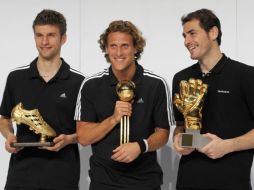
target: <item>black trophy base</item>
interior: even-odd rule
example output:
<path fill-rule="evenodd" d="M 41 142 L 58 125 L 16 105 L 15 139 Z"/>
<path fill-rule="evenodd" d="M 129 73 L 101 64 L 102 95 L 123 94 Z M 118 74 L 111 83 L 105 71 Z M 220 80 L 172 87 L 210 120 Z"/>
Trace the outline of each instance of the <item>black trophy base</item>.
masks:
<path fill-rule="evenodd" d="M 48 146 L 46 147 L 51 146 L 55 145 L 54 144 L 53 142 L 25 142 L 23 143 L 12 143 L 12 144 L 11 146 L 16 148 L 27 147 L 43 147 Z"/>
<path fill-rule="evenodd" d="M 181 138 L 181 145 L 182 147 L 191 148 L 202 148 L 210 142 L 211 140 L 201 135 L 199 130 L 186 130 L 186 133 L 182 133 Z"/>

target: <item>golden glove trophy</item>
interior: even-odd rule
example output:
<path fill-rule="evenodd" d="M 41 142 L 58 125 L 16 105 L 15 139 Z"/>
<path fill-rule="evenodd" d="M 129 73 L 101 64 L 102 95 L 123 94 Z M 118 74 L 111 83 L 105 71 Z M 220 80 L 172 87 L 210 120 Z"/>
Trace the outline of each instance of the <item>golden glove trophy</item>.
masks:
<path fill-rule="evenodd" d="M 116 91 L 118 96 L 121 101 L 129 102 L 133 99 L 135 95 L 134 93 L 136 86 L 133 81 L 121 81 L 117 84 L 116 89 Z M 124 116 L 121 118 L 120 129 L 120 144 L 130 143 L 129 142 L 129 135 L 130 127 L 129 120 L 130 120 L 129 116 Z"/>
<path fill-rule="evenodd" d="M 201 148 L 207 144 L 208 144 L 210 140 L 200 134 L 200 131 L 202 127 L 202 109 L 206 92 L 207 94 L 208 85 L 203 83 L 201 80 L 197 79 L 190 78 L 188 82 L 184 80 L 183 79 L 180 83 L 180 94 L 176 93 L 174 97 L 174 103 L 178 110 L 182 113 L 184 117 L 184 121 L 185 133 L 182 133 L 181 138 L 181 146 L 183 147 L 196 148 Z"/>
<path fill-rule="evenodd" d="M 22 103 L 18 103 L 12 110 L 11 115 L 12 120 L 18 124 L 18 125 L 22 123 L 28 126 L 30 130 L 34 131 L 34 133 L 39 134 L 40 134 L 40 141 L 38 142 L 23 142 L 13 143 L 12 146 L 15 147 L 30 147 L 34 146 L 38 147 L 45 146 L 52 146 L 54 142 L 46 142 L 47 138 L 54 137 L 56 136 L 56 132 L 44 121 L 38 110 L 38 109 L 29 110 L 25 110 Z"/>

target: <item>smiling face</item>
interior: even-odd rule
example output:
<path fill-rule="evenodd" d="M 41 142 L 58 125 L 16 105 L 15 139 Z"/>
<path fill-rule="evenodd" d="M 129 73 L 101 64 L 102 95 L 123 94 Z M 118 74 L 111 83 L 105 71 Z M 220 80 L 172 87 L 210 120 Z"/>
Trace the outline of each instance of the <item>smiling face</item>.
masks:
<path fill-rule="evenodd" d="M 66 34 L 65 34 L 61 36 L 60 33 L 59 27 L 56 25 L 36 25 L 34 29 L 34 36 L 37 49 L 41 58 L 48 60 L 53 60 L 55 57 L 60 56 L 60 52 L 62 44 L 64 44 L 66 40 Z"/>
<path fill-rule="evenodd" d="M 216 40 L 218 34 L 216 34 L 217 29 L 216 28 L 212 28 L 209 32 L 207 32 L 202 28 L 201 28 L 199 24 L 199 20 L 194 19 L 185 23 L 183 26 L 183 30 L 184 44 L 190 53 L 191 58 L 199 61 L 204 59 L 210 55 L 213 50 L 214 44 L 215 43 L 217 43 Z"/>
<path fill-rule="evenodd" d="M 128 74 L 134 72 L 135 72 L 135 55 L 137 52 L 136 48 L 134 47 L 133 40 L 132 36 L 130 34 L 119 32 L 113 32 L 108 35 L 107 39 L 107 43 L 106 52 L 108 55 L 114 74 L 119 75 L 124 74 Z"/>

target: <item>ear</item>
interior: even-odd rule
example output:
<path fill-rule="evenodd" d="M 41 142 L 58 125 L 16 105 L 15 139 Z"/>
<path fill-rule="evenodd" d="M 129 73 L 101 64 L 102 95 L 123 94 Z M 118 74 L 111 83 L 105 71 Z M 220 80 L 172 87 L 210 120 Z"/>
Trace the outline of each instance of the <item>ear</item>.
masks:
<path fill-rule="evenodd" d="M 218 28 L 216 27 L 218 26 L 214 26 L 210 29 L 209 34 L 210 39 L 215 40 L 217 39 L 219 32 Z"/>
<path fill-rule="evenodd" d="M 67 37 L 66 33 L 62 35 L 61 38 L 61 42 L 62 46 L 67 40 Z"/>

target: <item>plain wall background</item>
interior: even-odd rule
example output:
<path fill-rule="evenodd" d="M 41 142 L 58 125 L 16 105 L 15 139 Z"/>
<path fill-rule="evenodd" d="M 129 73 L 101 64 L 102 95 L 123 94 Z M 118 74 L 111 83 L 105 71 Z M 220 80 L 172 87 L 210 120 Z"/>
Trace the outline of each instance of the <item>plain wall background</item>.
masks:
<path fill-rule="evenodd" d="M 37 55 L 33 36 L 32 23 L 38 12 L 45 8 L 54 9 L 63 13 L 67 20 L 67 42 L 62 49 L 62 56 L 72 67 L 81 71 L 86 75 L 90 75 L 96 73 L 109 66 L 106 62 L 97 42 L 99 35 L 103 32 L 110 22 L 117 19 L 128 20 L 132 21 L 142 32 L 147 41 L 147 45 L 139 62 L 146 68 L 151 70 L 167 79 L 170 87 L 173 75 L 180 70 L 194 63 L 194 61 L 189 58 L 189 54 L 183 45 L 182 30 L 180 19 L 182 15 L 201 8 L 207 8 L 213 10 L 221 20 L 222 28 L 222 42 L 221 49 L 227 56 L 253 66 L 254 55 L 252 45 L 254 41 L 252 36 L 254 32 L 254 23 L 250 20 L 254 16 L 253 9 L 254 2 L 251 0 L 239 1 L 241 0 L 162 0 L 158 1 L 152 0 L 131 0 L 127 1 L 121 0 L 37 0 L 0 0 L 0 21 L 1 25 L 0 34 L 0 40 L 1 44 L 0 49 L 1 64 L 0 75 L 0 102 L 2 99 L 2 95 L 8 73 L 15 67 L 29 64 Z M 179 159 L 179 155 L 175 154 L 172 148 L 171 136 L 167 145 L 162 148 L 158 153 L 160 162 L 164 172 L 164 183 L 162 187 L 163 190 L 174 190 Z M 88 190 L 89 178 L 87 174 L 89 167 L 88 161 L 91 153 L 89 145 L 88 147 L 80 147 L 81 159 L 81 173 L 80 190 Z M 9 155 L 4 148 L 5 139 L 1 136 L 0 141 L 0 189 L 3 189 L 5 184 L 9 161 Z M 254 179 L 253 169 L 251 179 Z M 175 129 L 173 125 L 171 132 Z"/>

